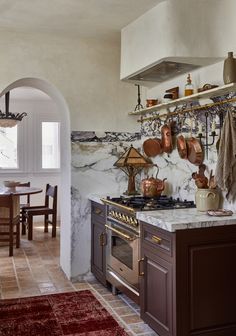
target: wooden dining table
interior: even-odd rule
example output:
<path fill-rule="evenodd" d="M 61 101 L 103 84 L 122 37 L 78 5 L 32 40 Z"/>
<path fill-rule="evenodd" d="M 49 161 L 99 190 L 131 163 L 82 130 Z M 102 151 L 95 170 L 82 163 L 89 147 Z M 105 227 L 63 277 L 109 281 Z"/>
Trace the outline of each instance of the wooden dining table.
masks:
<path fill-rule="evenodd" d="M 35 187 L 16 187 L 18 186 L 10 188 L 4 187 L 0 187 L 0 195 L 6 195 L 13 194 L 14 196 L 14 205 L 13 210 L 14 216 L 20 214 L 20 196 L 27 195 L 35 194 L 40 193 L 44 190 L 43 189 Z M 0 205 L 0 217 L 3 218 L 8 216 L 9 215 L 7 209 L 1 208 L 1 203 Z"/>

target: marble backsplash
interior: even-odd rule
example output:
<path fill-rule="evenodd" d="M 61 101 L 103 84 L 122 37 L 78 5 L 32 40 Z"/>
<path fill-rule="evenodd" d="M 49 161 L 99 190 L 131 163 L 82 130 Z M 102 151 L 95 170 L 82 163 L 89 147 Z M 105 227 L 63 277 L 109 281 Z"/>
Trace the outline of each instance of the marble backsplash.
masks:
<path fill-rule="evenodd" d="M 113 195 L 121 195 L 127 188 L 127 179 L 125 173 L 113 165 L 124 152 L 129 148 L 131 144 L 136 148 L 140 148 L 141 138 L 140 133 L 128 133 L 106 132 L 102 133 L 90 132 L 72 132 L 71 138 L 72 146 L 72 226 L 72 253 L 71 257 L 72 263 L 72 279 L 83 279 L 90 276 L 90 251 L 91 247 L 90 212 L 90 202 L 88 199 L 89 194 Z"/>
<path fill-rule="evenodd" d="M 142 152 L 142 143 L 149 137 L 159 136 L 160 128 L 155 127 L 155 134 L 151 123 L 142 125 L 140 133 L 126 133 L 106 132 L 102 133 L 90 132 L 72 132 L 71 138 L 72 144 L 72 254 L 72 279 L 83 279 L 90 276 L 90 243 L 91 239 L 90 220 L 90 202 L 88 198 L 90 194 L 113 195 L 120 195 L 127 190 L 127 177 L 124 172 L 113 166 L 119 157 L 129 148 L 131 144 Z M 162 179 L 167 178 L 164 194 L 173 196 L 175 198 L 195 200 L 196 187 L 191 173 L 198 171 L 198 167 L 192 164 L 187 160 L 181 159 L 175 146 L 175 140 L 176 136 L 174 136 L 174 150 L 169 154 L 164 153 L 151 159 L 159 166 L 158 178 Z M 209 147 L 208 156 L 204 161 L 206 165 L 206 175 L 209 176 L 211 169 L 215 170 L 217 158 L 217 152 L 215 144 Z M 222 207 L 236 211 L 236 203 L 228 204 L 222 196 Z M 141 176 L 137 176 L 136 187 L 139 188 L 141 179 L 146 175 L 142 172 Z M 156 168 L 152 167 L 147 174 L 156 176 Z M 182 130 L 185 135 L 189 135 L 189 129 L 187 128 Z M 219 124 L 216 122 L 216 133 L 219 134 Z"/>

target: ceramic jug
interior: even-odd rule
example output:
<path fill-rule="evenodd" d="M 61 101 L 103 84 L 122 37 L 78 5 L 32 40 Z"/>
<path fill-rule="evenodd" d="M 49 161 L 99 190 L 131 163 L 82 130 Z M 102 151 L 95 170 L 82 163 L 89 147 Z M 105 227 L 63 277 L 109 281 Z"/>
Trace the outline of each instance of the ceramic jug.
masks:
<path fill-rule="evenodd" d="M 201 189 L 199 188 L 196 193 L 195 196 L 196 207 L 198 211 L 202 211 L 215 210 L 219 208 L 219 203 L 220 199 L 218 190 L 216 189 Z"/>
<path fill-rule="evenodd" d="M 224 60 L 223 76 L 224 84 L 235 83 L 236 83 L 236 60 L 233 56 L 233 52 L 228 52 L 228 58 Z"/>

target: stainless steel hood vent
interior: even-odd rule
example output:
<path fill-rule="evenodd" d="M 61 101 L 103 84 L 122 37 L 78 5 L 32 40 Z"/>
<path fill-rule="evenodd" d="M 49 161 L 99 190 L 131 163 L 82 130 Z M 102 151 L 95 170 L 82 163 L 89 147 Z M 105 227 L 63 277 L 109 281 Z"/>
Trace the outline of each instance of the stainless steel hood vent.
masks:
<path fill-rule="evenodd" d="M 139 81 L 156 82 L 160 83 L 167 80 L 172 79 L 172 78 L 191 71 L 201 67 L 201 65 L 183 63 L 179 62 L 167 61 L 163 61 L 153 66 L 148 69 L 142 71 L 127 78 L 129 80 Z"/>
<path fill-rule="evenodd" d="M 160 83 L 172 78 L 183 74 L 201 67 L 201 65 L 182 63 L 178 62 L 166 61 L 162 61 L 162 62 L 155 65 L 148 69 L 131 76 L 126 79 L 131 80 L 138 81 L 155 82 Z"/>

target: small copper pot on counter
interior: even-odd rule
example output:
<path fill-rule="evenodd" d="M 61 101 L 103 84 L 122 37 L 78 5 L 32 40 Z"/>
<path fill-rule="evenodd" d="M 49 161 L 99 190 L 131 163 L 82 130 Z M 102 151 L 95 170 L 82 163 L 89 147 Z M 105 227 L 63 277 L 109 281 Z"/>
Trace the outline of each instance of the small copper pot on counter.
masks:
<path fill-rule="evenodd" d="M 153 176 L 149 178 L 149 177 L 146 178 L 141 181 L 141 190 L 144 197 L 153 197 L 160 196 L 165 187 L 165 183 L 166 178 L 162 180 L 161 180 L 157 178 L 158 170 L 155 179 Z"/>

